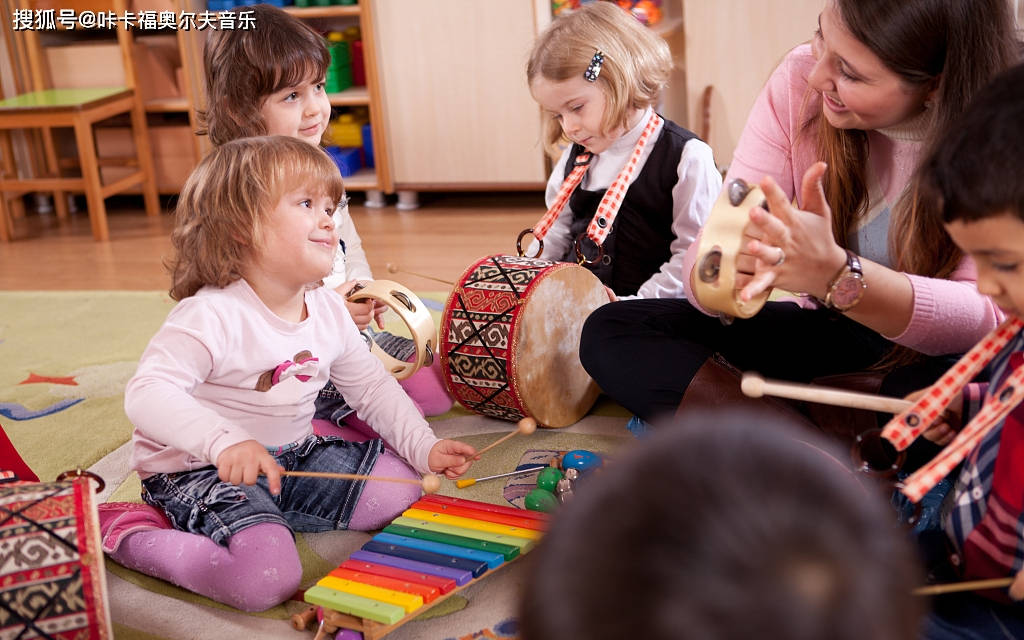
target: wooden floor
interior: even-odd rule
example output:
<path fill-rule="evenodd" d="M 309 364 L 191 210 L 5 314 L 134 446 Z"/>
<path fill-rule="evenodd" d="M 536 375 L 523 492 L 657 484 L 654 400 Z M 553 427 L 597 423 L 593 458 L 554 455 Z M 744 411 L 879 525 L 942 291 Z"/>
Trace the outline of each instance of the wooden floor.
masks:
<path fill-rule="evenodd" d="M 406 273 L 389 273 L 386 265 L 390 262 L 404 271 L 433 276 L 453 283 L 475 259 L 494 253 L 514 254 L 517 234 L 537 222 L 544 211 L 542 192 L 486 194 L 421 194 L 421 209 L 399 212 L 393 205 L 382 209 L 367 209 L 356 194 L 351 211 L 375 277 L 395 280 L 415 290 L 448 290 L 448 285 Z M 174 223 L 169 211 L 157 219 L 147 219 L 141 208 L 141 198 L 108 204 L 111 241 L 103 243 L 93 241 L 86 212 L 73 213 L 70 223 L 59 227 L 54 216 L 31 213 L 15 222 L 16 241 L 0 245 L 0 290 L 167 290 L 170 284 L 162 263 L 170 252 L 169 235 Z"/>

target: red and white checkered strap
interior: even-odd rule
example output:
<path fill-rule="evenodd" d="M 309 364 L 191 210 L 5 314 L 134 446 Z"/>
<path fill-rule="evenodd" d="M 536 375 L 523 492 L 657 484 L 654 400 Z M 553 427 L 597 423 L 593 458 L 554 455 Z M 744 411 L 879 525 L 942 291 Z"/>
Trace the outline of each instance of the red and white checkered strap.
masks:
<path fill-rule="evenodd" d="M 640 159 L 647 144 L 662 121 L 661 117 L 653 111 L 645 126 L 629 159 L 603 196 L 587 229 L 587 236 L 598 245 L 602 245 L 612 227 L 629 185 L 640 166 Z M 592 154 L 587 153 L 577 156 L 574 169 L 564 181 L 555 201 L 533 230 L 534 237 L 542 240 L 564 208 L 572 193 L 581 181 L 588 168 Z"/>
<path fill-rule="evenodd" d="M 1012 315 L 976 345 L 934 384 L 909 408 L 893 418 L 885 427 L 882 434 L 898 450 L 905 450 L 918 435 L 932 425 L 955 395 L 989 363 L 1024 326 L 1024 321 Z M 1013 372 L 1001 388 L 972 420 L 945 449 L 942 453 L 907 479 L 902 492 L 916 502 L 936 483 L 948 474 L 980 440 L 988 430 L 1024 399 L 1024 369 Z"/>
<path fill-rule="evenodd" d="M 641 134 L 630 158 L 601 199 L 596 212 L 587 229 L 587 236 L 598 246 L 602 245 L 611 229 L 631 181 L 638 170 L 643 151 L 661 121 L 660 117 L 652 111 L 651 116 Z"/>
<path fill-rule="evenodd" d="M 580 183 L 589 166 L 593 153 L 585 152 L 575 158 L 573 171 L 564 180 L 555 201 L 538 223 L 533 226 L 533 235 L 538 240 L 543 240 L 546 235 L 564 208 L 574 190 Z"/>
<path fill-rule="evenodd" d="M 909 499 L 916 503 L 934 486 L 945 477 L 977 446 L 990 430 L 1004 419 L 1024 398 L 1024 367 L 1020 367 L 1011 373 L 1000 388 L 983 406 L 979 412 L 941 452 L 927 464 L 906 479 L 902 491 Z"/>
<path fill-rule="evenodd" d="M 1024 326 L 1024 322 L 1012 315 L 978 343 L 970 350 L 917 400 L 912 406 L 896 416 L 886 425 L 882 434 L 898 450 L 905 450 L 920 433 L 926 429 L 938 418 L 954 396 L 983 369 Z"/>

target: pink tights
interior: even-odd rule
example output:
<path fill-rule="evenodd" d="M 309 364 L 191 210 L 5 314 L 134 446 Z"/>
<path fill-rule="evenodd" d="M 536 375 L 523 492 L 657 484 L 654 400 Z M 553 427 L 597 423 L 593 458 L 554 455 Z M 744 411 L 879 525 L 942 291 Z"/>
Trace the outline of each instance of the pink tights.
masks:
<path fill-rule="evenodd" d="M 174 529 L 145 530 L 127 535 L 111 558 L 120 564 L 145 574 L 160 578 L 217 601 L 245 611 L 261 611 L 286 601 L 298 589 L 302 573 L 298 554 L 290 529 L 277 523 L 262 523 L 242 530 L 230 538 L 227 547 L 222 547 L 208 537 Z"/>
<path fill-rule="evenodd" d="M 440 367 L 440 358 L 435 356 L 432 366 L 422 368 L 405 380 L 400 381 L 400 385 L 426 416 L 434 416 L 443 414 L 451 409 L 453 402 L 444 385 Z"/>
<path fill-rule="evenodd" d="M 275 523 L 263 523 L 243 529 L 230 538 L 227 547 L 220 546 L 208 537 L 174 529 L 158 529 L 139 531 L 126 536 L 111 557 L 120 564 L 148 575 L 160 578 L 217 601 L 245 611 L 261 611 L 286 601 L 299 589 L 302 570 L 294 540 L 289 528 Z M 349 529 L 363 531 L 381 529 L 420 497 L 420 489 L 410 483 L 366 482 L 350 519 Z M 370 475 L 418 478 L 417 474 L 394 453 L 385 450 L 378 458 Z"/>

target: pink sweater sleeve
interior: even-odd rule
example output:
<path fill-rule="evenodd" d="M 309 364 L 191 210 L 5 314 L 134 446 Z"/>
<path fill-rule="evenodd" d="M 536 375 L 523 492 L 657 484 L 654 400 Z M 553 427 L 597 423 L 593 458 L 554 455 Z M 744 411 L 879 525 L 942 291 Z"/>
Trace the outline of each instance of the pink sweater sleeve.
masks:
<path fill-rule="evenodd" d="M 930 355 L 936 355 L 966 352 L 1004 319 L 1004 315 L 989 297 L 980 293 L 976 288 L 977 271 L 972 259 L 965 256 L 956 270 L 948 280 L 907 274 L 913 288 L 914 304 L 911 321 L 901 334 L 890 338 L 896 343 Z"/>

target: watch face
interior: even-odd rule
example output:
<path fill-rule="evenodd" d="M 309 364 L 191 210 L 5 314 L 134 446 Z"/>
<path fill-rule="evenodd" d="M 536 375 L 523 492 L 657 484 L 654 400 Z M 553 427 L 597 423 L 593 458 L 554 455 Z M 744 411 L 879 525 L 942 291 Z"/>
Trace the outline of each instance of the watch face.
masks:
<path fill-rule="evenodd" d="M 850 308 L 858 302 L 863 294 L 865 287 L 863 280 L 859 277 L 853 274 L 849 274 L 836 284 L 832 294 L 832 301 L 835 306 L 841 309 Z"/>

